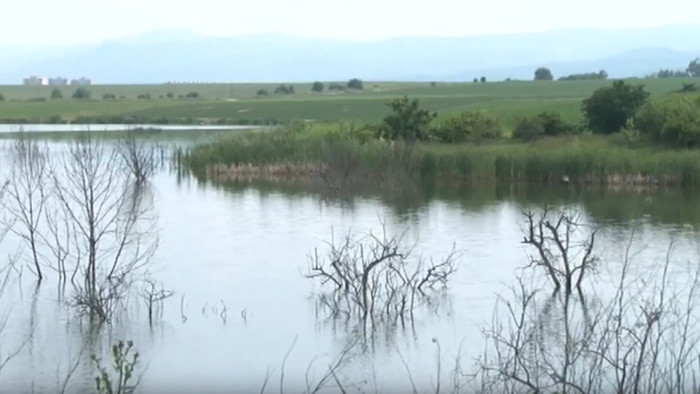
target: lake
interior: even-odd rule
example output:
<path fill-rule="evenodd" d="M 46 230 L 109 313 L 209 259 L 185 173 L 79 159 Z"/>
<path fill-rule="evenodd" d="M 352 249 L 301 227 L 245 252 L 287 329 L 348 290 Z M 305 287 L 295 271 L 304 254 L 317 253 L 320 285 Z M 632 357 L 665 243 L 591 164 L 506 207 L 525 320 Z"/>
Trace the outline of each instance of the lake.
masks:
<path fill-rule="evenodd" d="M 137 129 L 158 129 L 161 131 L 205 131 L 248 130 L 261 128 L 261 126 L 212 125 L 166 125 L 144 124 L 47 124 L 0 124 L 0 133 L 37 132 L 76 132 L 91 131 L 95 132 L 106 131 L 125 131 Z"/>
<path fill-rule="evenodd" d="M 507 294 L 520 268 L 528 263 L 528 249 L 523 245 L 524 211 L 548 204 L 579 210 L 585 222 L 600 228 L 595 251 L 601 258 L 598 289 L 607 289 L 604 279 L 620 271 L 623 248 L 634 229 L 634 273 L 655 277 L 666 256 L 670 241 L 676 242 L 671 273 L 681 279 L 684 265 L 698 259 L 696 227 L 700 225 L 699 193 L 685 190 L 623 190 L 476 184 L 429 185 L 404 191 L 367 190 L 339 198 L 325 195 L 320 187 L 299 182 L 238 182 L 219 186 L 178 172 L 166 162 L 146 187 L 158 219 L 159 244 L 148 270 L 163 287 L 175 293 L 163 303 L 162 312 L 150 326 L 143 301 L 135 294 L 128 299 L 128 311 L 100 330 L 94 330 L 62 300 L 54 273 L 50 272 L 39 288 L 27 267 L 12 274 L 0 301 L 0 311 L 6 318 L 0 341 L 0 361 L 19 349 L 0 371 L 0 392 L 56 392 L 75 363 L 66 392 L 81 392 L 93 388 L 96 374 L 88 354 L 108 357 L 109 346 L 119 340 L 132 340 L 141 357 L 141 392 L 260 392 L 268 376 L 267 391 L 279 391 L 283 371 L 285 392 L 305 391 L 307 380 L 319 379 L 333 359 L 358 337 L 358 326 L 352 321 L 328 318 L 319 311 L 312 295 L 319 285 L 303 276 L 309 270 L 309 256 L 317 249 L 322 256 L 333 233 L 337 240 L 346 232 L 382 232 L 382 221 L 389 234 L 405 233 L 405 242 L 415 244 L 414 255 L 442 258 L 456 247 L 458 268 L 445 291 L 432 307 L 419 310 L 411 324 L 379 325 L 360 346 L 351 347 L 340 376 L 349 392 L 410 392 L 414 383 L 420 392 L 435 392 L 439 354 L 443 391 L 452 388 L 449 375 L 459 354 L 467 370 L 485 348 L 480 326 L 491 321 L 497 294 Z M 18 253 L 18 241 L 11 233 L 0 246 L 4 257 Z M 27 266 L 26 251 L 21 250 L 18 266 Z M 51 143 L 54 150 L 66 149 L 63 143 Z M 0 167 L 8 167 L 8 157 L 4 155 Z"/>

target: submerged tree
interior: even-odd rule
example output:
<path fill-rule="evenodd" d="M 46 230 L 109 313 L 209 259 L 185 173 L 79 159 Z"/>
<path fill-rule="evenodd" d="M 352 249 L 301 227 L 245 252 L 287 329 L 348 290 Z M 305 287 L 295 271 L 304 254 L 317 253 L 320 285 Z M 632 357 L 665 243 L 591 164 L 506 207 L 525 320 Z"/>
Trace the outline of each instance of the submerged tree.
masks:
<path fill-rule="evenodd" d="M 48 197 L 46 184 L 50 173 L 50 169 L 46 149 L 40 147 L 36 141 L 28 138 L 21 134 L 14 143 L 11 149 L 12 164 L 6 190 L 6 198 L 1 202 L 1 206 L 9 213 L 15 224 L 12 228 L 13 233 L 19 237 L 30 250 L 33 270 L 39 281 L 43 280 L 43 275 L 40 262 L 41 258 L 39 250 L 42 237 L 40 230 Z"/>
<path fill-rule="evenodd" d="M 130 187 L 129 174 L 115 149 L 107 147 L 89 133 L 72 143 L 68 152 L 62 159 L 61 164 L 53 174 L 53 184 L 58 202 L 75 233 L 71 237 L 75 267 L 83 275 L 82 283 L 75 284 L 78 291 L 76 299 L 78 305 L 92 317 L 97 317 L 101 320 L 108 320 L 128 288 L 130 276 L 145 265 L 152 256 L 157 245 L 157 235 L 155 231 L 155 219 L 147 214 L 150 207 L 144 206 L 144 189 Z"/>

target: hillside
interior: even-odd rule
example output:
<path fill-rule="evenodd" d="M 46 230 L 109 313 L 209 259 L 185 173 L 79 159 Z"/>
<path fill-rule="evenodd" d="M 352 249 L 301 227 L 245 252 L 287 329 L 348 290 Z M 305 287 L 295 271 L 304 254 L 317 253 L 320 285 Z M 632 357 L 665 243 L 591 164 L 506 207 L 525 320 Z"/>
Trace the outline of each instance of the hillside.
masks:
<path fill-rule="evenodd" d="M 258 82 L 332 80 L 344 80 L 354 76 L 369 80 L 467 80 L 483 75 L 492 80 L 510 78 L 531 79 L 534 68 L 543 65 L 551 67 L 555 75 L 594 71 L 605 68 L 612 77 L 641 76 L 662 68 L 684 68 L 692 58 L 700 56 L 700 25 L 676 25 L 660 27 L 609 30 L 599 29 L 575 29 L 537 33 L 458 37 L 405 37 L 374 41 L 356 41 L 301 37 L 272 34 L 226 37 L 205 37 L 186 31 L 163 31 L 90 45 L 37 51 L 0 48 L 13 60 L 0 63 L 0 84 L 15 84 L 28 74 L 75 76 L 88 76 L 100 83 L 158 83 L 170 80 L 232 82 Z"/>

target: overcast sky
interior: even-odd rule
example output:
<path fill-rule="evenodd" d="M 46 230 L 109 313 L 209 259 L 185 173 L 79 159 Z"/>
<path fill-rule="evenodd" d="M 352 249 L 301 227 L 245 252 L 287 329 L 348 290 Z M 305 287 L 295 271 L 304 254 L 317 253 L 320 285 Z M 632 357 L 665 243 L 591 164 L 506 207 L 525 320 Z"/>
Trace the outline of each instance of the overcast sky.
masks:
<path fill-rule="evenodd" d="M 666 0 L 661 3 L 649 0 L 589 0 L 585 1 L 557 0 L 490 0 L 480 1 L 458 0 L 434 0 L 426 1 L 404 0 L 193 0 L 6 0 L 2 6 L 3 21 L 0 25 L 0 43 L 49 45 L 93 42 L 167 28 L 185 28 L 208 35 L 226 35 L 271 32 L 336 38 L 369 39 L 411 35 L 450 36 L 537 31 L 571 27 L 608 27 L 653 26 L 677 23 L 700 23 L 700 0 Z"/>

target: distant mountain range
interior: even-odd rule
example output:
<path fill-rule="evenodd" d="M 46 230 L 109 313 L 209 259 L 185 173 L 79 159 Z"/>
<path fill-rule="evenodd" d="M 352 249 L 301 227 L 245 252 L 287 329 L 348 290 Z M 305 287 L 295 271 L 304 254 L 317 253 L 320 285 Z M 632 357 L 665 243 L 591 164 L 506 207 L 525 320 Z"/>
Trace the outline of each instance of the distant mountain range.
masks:
<path fill-rule="evenodd" d="M 460 81 L 485 76 L 490 80 L 512 79 L 532 79 L 535 68 L 542 66 L 550 67 L 556 77 L 574 73 L 593 72 L 604 68 L 612 78 L 647 75 L 661 68 L 684 69 L 693 58 L 700 57 L 700 24 L 639 28 L 613 29 L 572 29 L 547 32 L 459 37 L 404 37 L 373 41 L 357 41 L 304 37 L 276 34 L 246 35 L 227 37 L 206 37 L 184 30 L 166 30 L 99 43 L 38 50 L 27 48 L 1 48 L 4 60 L 0 64 L 0 84 L 16 84 L 29 75 L 77 77 L 84 76 L 92 78 L 98 83 L 161 83 L 169 81 L 236 82 L 288 82 L 345 80 L 356 77 L 368 80 L 419 80 Z"/>

